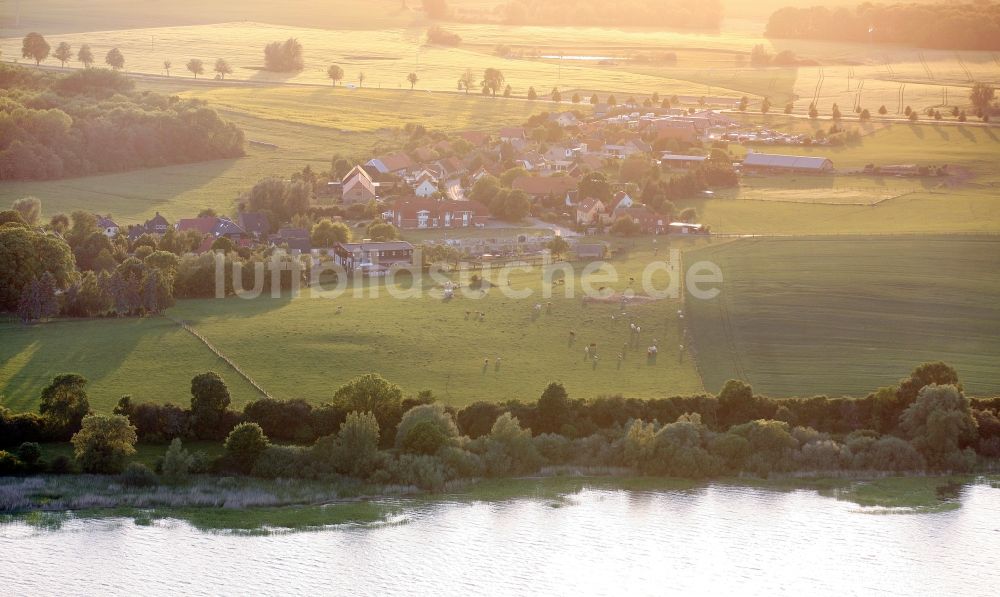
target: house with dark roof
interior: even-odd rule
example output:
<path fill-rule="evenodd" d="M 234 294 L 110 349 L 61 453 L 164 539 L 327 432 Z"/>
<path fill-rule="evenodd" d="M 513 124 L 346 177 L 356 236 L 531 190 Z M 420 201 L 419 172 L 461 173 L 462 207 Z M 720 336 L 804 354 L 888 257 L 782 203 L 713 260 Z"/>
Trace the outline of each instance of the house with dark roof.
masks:
<path fill-rule="evenodd" d="M 285 227 L 280 229 L 277 234 L 271 235 L 268 240 L 272 246 L 279 247 L 285 247 L 290 253 L 309 253 L 312 249 L 311 239 L 309 230 L 302 228 Z"/>
<path fill-rule="evenodd" d="M 179 220 L 176 226 L 177 232 L 184 232 L 189 230 L 193 230 L 204 235 L 210 235 L 215 238 L 226 237 L 234 241 L 238 241 L 247 235 L 246 231 L 234 222 L 227 218 L 219 217 L 198 217 L 196 218 L 188 218 Z"/>
<path fill-rule="evenodd" d="M 116 237 L 120 231 L 120 227 L 109 217 L 96 215 L 97 226 L 106 237 L 111 238 Z"/>
<path fill-rule="evenodd" d="M 157 211 L 155 216 L 147 221 L 143 224 L 135 225 L 129 225 L 127 234 L 130 241 L 134 241 L 144 234 L 148 234 L 158 236 L 164 234 L 171 224 Z"/>
<path fill-rule="evenodd" d="M 635 222 L 643 234 L 661 234 L 666 230 L 669 223 L 660 215 L 656 213 L 643 205 L 628 207 L 620 207 L 613 212 L 613 219 L 616 221 L 623 218 L 628 218 Z"/>
<path fill-rule="evenodd" d="M 148 233 L 153 234 L 161 234 L 165 233 L 170 224 L 159 212 L 156 212 L 155 216 L 145 222 L 143 226 Z"/>
<path fill-rule="evenodd" d="M 267 236 L 270 231 L 270 223 L 267 214 L 259 212 L 239 212 L 237 219 L 237 223 L 247 234 L 251 235 L 258 240 Z"/>
<path fill-rule="evenodd" d="M 343 267 L 348 274 L 360 273 L 366 276 L 378 276 L 385 275 L 392 266 L 413 265 L 413 247 L 409 242 L 401 241 L 388 241 L 384 242 L 364 241 L 354 243 L 337 243 L 333 248 L 334 261 Z"/>

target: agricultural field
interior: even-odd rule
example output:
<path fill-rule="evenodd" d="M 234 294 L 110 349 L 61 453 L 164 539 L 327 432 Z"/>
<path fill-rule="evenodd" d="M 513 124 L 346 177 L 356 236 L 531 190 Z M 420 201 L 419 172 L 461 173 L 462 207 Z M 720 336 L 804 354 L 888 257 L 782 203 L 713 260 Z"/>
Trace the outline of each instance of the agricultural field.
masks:
<path fill-rule="evenodd" d="M 940 359 L 955 366 L 966 389 L 972 395 L 1000 394 L 1000 241 L 995 237 L 930 237 L 910 238 L 847 237 L 843 238 L 751 239 L 706 247 L 685 255 L 685 260 L 702 259 L 717 262 L 725 277 L 719 297 L 706 301 L 688 300 L 686 307 L 694 337 L 700 371 L 707 391 L 717 391 L 728 378 L 741 378 L 751 383 L 757 392 L 776 397 L 796 395 L 863 395 L 892 379 L 904 377 L 917 363 Z"/>
<path fill-rule="evenodd" d="M 345 83 L 359 84 L 359 74 L 365 72 L 365 87 L 407 88 L 406 74 L 416 72 L 420 90 L 455 91 L 457 78 L 467 67 L 478 73 L 488 66 L 503 70 L 516 95 L 523 97 L 531 85 L 543 94 L 554 87 L 572 91 L 641 95 L 656 92 L 687 97 L 734 98 L 747 93 L 755 102 L 767 96 L 777 106 L 794 101 L 797 112 L 804 113 L 812 100 L 824 111 L 836 102 L 843 108 L 861 104 L 873 110 L 883 104 L 895 115 L 909 105 L 917 109 L 941 105 L 962 105 L 973 81 L 1000 81 L 1000 54 L 985 52 L 923 50 L 905 47 L 798 40 L 772 40 L 761 37 L 767 17 L 727 19 L 719 32 L 670 32 L 630 28 L 508 26 L 497 24 L 444 23 L 445 27 L 462 36 L 463 44 L 453 48 L 424 45 L 427 22 L 420 13 L 389 2 L 370 16 L 351 2 L 332 11 L 338 16 L 301 14 L 301 0 L 277 18 L 261 10 L 222 3 L 223 8 L 196 10 L 174 7 L 157 20 L 116 5 L 113 0 L 88 11 L 88 19 L 74 19 L 75 29 L 61 27 L 70 11 L 63 0 L 45 0 L 37 5 L 52 4 L 51 14 L 37 13 L 23 20 L 56 42 L 89 43 L 99 57 L 114 46 L 124 52 L 128 72 L 164 75 L 163 60 L 173 61 L 173 76 L 191 76 L 183 68 L 190 58 L 201 58 L 209 67 L 217 57 L 226 58 L 235 70 L 231 78 L 276 83 L 327 84 L 326 67 L 333 62 L 345 68 Z M 305 69 L 292 75 L 261 71 L 263 45 L 290 37 L 298 38 L 305 47 Z M 760 44 L 773 54 L 788 50 L 811 62 L 802 66 L 751 68 L 746 64 L 751 47 Z M 21 28 L 0 39 L 4 57 L 18 56 Z M 669 52 L 676 54 L 676 62 L 646 62 L 634 58 Z M 516 57 L 504 58 L 494 55 L 499 44 L 512 48 Z M 79 25 L 95 20 L 89 33 Z"/>
<path fill-rule="evenodd" d="M 626 309 L 644 329 L 638 346 L 631 348 L 619 370 L 616 356 L 629 337 L 629 320 L 621 317 L 617 302 L 583 304 L 579 278 L 573 297 L 566 297 L 566 285 L 552 285 L 552 299 L 542 298 L 542 275 L 537 267 L 532 273 L 514 272 L 509 283 L 514 290 L 533 289 L 535 299 L 505 298 L 497 287 L 468 299 L 458 292 L 450 302 L 428 292 L 422 298 L 396 299 L 379 283 L 377 298 L 364 288 L 362 298 L 356 298 L 353 290 L 338 298 L 321 298 L 308 291 L 297 297 L 179 301 L 167 314 L 186 321 L 277 398 L 303 398 L 315 404 L 330 400 L 335 389 L 355 376 L 374 371 L 401 385 L 408 395 L 429 388 L 443 403 L 461 406 L 477 400 L 535 399 L 551 380 L 562 381 L 572 396 L 585 397 L 619 394 L 646 398 L 701 392 L 701 382 L 689 358 L 679 358 L 678 301 L 669 299 L 630 306 Z M 191 376 L 206 370 L 218 370 L 228 382 L 236 407 L 258 397 L 254 390 L 193 337 L 165 318 L 134 320 L 60 321 L 27 327 L 14 323 L 0 324 L 0 390 L 4 405 L 19 411 L 35 409 L 39 391 L 54 374 L 74 370 L 91 380 L 90 394 L 93 407 L 109 412 L 122 394 L 130 393 L 138 401 L 188 403 Z M 628 257 L 610 261 L 618 270 L 617 282 L 599 272 L 585 278 L 595 286 L 625 291 L 631 276 L 640 281 L 644 266 L 654 258 L 651 241 L 626 241 Z M 595 341 L 599 357 L 596 368 L 584 360 L 584 346 Z M 656 338 L 661 349 L 655 362 L 647 361 L 646 348 Z M 534 302 L 552 301 L 552 310 L 532 313 Z M 484 311 L 485 321 L 466 319 L 466 311 Z M 658 289 L 666 287 L 666 275 L 662 270 L 653 279 Z M 677 241 L 672 245 L 685 250 L 697 241 Z M 667 254 L 665 240 L 660 240 L 659 260 Z M 575 331 L 577 338 L 571 347 L 568 332 Z"/>
<path fill-rule="evenodd" d="M 329 170 L 332 156 L 339 153 L 363 161 L 378 153 L 381 147 L 394 147 L 401 142 L 396 131 L 408 123 L 420 123 L 429 128 L 448 131 L 476 129 L 493 130 L 512 123 L 520 123 L 538 109 L 532 103 L 492 100 L 476 96 L 388 91 L 273 86 L 220 88 L 213 86 L 191 86 L 187 80 L 140 81 L 138 88 L 208 100 L 225 117 L 243 128 L 247 139 L 277 145 L 274 149 L 248 144 L 245 158 L 176 165 L 137 171 L 52 181 L 0 182 L 0 204 L 6 205 L 23 196 L 33 195 L 41 199 L 45 216 L 85 207 L 100 214 L 109 213 L 126 223 L 140 222 L 159 212 L 173 221 L 212 206 L 221 213 L 232 213 L 237 196 L 265 176 L 285 176 L 308 165 L 319 171 Z"/>

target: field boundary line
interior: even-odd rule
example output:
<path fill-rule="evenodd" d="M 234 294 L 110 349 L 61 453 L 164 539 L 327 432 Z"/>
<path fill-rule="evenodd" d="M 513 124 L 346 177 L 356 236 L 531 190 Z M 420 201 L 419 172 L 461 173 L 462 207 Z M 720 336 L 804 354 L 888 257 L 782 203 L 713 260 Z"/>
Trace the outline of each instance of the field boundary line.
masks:
<path fill-rule="evenodd" d="M 219 358 L 225 362 L 238 374 L 243 378 L 255 389 L 266 398 L 271 399 L 275 398 L 268 392 L 230 358 L 223 353 L 208 340 L 185 321 L 164 315 L 163 317 L 173 322 L 202 342 L 205 346 Z"/>

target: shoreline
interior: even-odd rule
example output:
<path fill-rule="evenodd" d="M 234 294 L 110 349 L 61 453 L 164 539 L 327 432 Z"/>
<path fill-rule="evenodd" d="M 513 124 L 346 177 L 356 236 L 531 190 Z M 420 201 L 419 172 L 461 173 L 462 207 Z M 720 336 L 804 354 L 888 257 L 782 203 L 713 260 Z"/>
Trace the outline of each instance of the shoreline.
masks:
<path fill-rule="evenodd" d="M 21 522 L 46 527 L 57 527 L 71 519 L 133 518 L 137 524 L 148 525 L 160 519 L 181 519 L 202 530 L 260 533 L 316 529 L 342 524 L 384 524 L 412 509 L 435 504 L 484 502 L 495 503 L 521 499 L 550 501 L 554 508 L 569 504 L 571 496 L 586 490 L 644 492 L 691 491 L 725 488 L 771 491 L 814 491 L 821 496 L 853 503 L 876 514 L 912 514 L 944 512 L 960 508 L 962 490 L 975 484 L 1000 488 L 1000 475 L 993 473 L 895 476 L 872 474 L 836 477 L 827 475 L 769 477 L 725 477 L 698 480 L 673 477 L 644 477 L 627 470 L 622 474 L 566 474 L 561 471 L 532 477 L 477 479 L 453 483 L 442 492 L 434 493 L 396 485 L 373 485 L 345 478 L 326 481 L 270 480 L 247 477 L 196 476 L 184 484 L 126 487 L 114 476 L 73 475 L 0 478 L 0 525 Z"/>

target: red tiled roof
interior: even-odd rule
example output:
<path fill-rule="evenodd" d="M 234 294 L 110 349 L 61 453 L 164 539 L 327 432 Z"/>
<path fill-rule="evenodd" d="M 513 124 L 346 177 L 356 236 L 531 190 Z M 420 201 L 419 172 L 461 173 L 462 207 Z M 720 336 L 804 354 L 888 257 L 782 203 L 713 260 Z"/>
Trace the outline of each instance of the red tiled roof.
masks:
<path fill-rule="evenodd" d="M 533 196 L 561 195 L 577 188 L 579 180 L 570 176 L 555 176 L 547 177 L 525 176 L 520 176 L 513 181 L 512 188 L 524 191 L 526 193 Z"/>
<path fill-rule="evenodd" d="M 178 221 L 177 226 L 177 231 L 181 232 L 189 230 L 195 230 L 203 235 L 212 233 L 217 223 L 217 217 L 199 217 L 197 218 L 183 218 Z"/>

